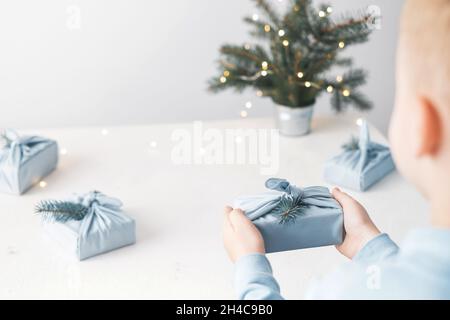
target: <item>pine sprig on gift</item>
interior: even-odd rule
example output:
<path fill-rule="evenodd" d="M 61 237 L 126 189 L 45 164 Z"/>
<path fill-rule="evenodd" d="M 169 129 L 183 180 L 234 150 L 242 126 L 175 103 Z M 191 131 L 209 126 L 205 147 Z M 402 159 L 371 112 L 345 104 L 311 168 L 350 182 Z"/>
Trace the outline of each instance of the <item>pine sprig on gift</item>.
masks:
<path fill-rule="evenodd" d="M 343 145 L 342 144 L 342 149 L 344 149 L 346 151 L 355 151 L 360 149 L 359 144 L 359 138 L 352 136 L 350 140 L 350 141 Z"/>
<path fill-rule="evenodd" d="M 88 213 L 89 209 L 84 205 L 66 201 L 47 200 L 43 201 L 36 205 L 35 209 L 35 213 L 43 215 L 44 220 L 64 223 L 68 221 L 79 221 L 83 219 L 86 215 Z"/>
<path fill-rule="evenodd" d="M 304 210 L 307 206 L 303 202 L 301 197 L 295 197 L 290 196 L 286 197 L 283 197 L 277 207 L 273 211 L 272 213 L 280 217 L 279 224 L 290 224 L 295 222 L 298 216 L 304 214 Z"/>

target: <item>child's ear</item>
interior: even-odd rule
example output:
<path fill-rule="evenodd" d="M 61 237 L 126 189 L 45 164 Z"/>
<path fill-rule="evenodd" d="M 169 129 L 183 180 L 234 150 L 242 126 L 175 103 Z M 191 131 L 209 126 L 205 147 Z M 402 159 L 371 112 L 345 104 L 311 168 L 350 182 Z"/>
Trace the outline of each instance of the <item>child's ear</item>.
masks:
<path fill-rule="evenodd" d="M 439 113 L 438 109 L 432 101 L 425 97 L 420 97 L 419 102 L 417 118 L 415 120 L 417 126 L 414 126 L 417 131 L 417 140 L 415 144 L 415 152 L 417 157 L 430 156 L 434 156 L 439 152 L 442 142 L 442 125 L 441 116 Z"/>

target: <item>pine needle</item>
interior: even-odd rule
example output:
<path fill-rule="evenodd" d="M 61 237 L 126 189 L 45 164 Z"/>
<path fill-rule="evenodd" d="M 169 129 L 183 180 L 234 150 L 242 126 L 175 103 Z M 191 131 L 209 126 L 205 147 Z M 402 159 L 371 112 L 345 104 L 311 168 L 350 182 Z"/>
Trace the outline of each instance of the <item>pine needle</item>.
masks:
<path fill-rule="evenodd" d="M 66 201 L 45 200 L 36 205 L 35 211 L 37 214 L 41 214 L 46 221 L 60 222 L 63 223 L 70 221 L 80 221 L 85 217 L 89 210 L 88 208 L 80 204 L 75 203 Z"/>
<path fill-rule="evenodd" d="M 273 213 L 280 216 L 279 224 L 290 224 L 295 223 L 298 216 L 304 214 L 304 210 L 307 206 L 303 202 L 301 197 L 294 197 L 290 196 L 288 197 L 283 197 L 280 202 L 278 206 L 274 209 Z"/>

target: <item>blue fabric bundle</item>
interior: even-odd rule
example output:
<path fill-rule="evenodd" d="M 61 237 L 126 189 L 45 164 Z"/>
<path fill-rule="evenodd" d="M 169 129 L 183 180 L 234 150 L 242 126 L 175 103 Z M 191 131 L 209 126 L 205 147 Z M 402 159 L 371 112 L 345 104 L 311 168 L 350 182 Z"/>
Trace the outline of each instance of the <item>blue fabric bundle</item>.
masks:
<path fill-rule="evenodd" d="M 8 129 L 3 133 L 2 137 L 5 143 L 4 147 L 0 149 L 0 192 L 14 194 L 22 194 L 35 184 L 50 173 L 56 168 L 58 161 L 58 146 L 56 142 L 43 137 L 33 136 L 19 136 L 15 131 Z"/>
<path fill-rule="evenodd" d="M 292 185 L 288 181 L 281 179 L 269 179 L 266 183 L 267 188 L 273 190 L 273 192 L 253 196 L 239 197 L 234 203 L 234 207 L 242 209 L 260 231 L 264 239 L 266 252 L 270 253 L 340 244 L 343 240 L 343 214 L 341 206 L 332 196 L 326 187 L 311 187 L 302 189 Z"/>
<path fill-rule="evenodd" d="M 343 146 L 344 152 L 328 161 L 325 165 L 324 174 L 324 178 L 327 182 L 358 191 L 365 191 L 390 173 L 395 170 L 395 165 L 389 147 L 377 143 L 371 142 L 368 126 L 366 122 L 361 125 L 360 140 L 354 138 L 349 144 Z"/>
<path fill-rule="evenodd" d="M 60 219 L 51 212 L 43 216 L 43 225 L 46 232 L 70 254 L 75 256 L 80 260 L 82 260 L 126 246 L 136 243 L 135 226 L 135 221 L 126 215 L 121 211 L 122 203 L 120 200 L 109 197 L 97 191 L 93 191 L 84 195 L 74 197 L 65 202 L 51 201 L 43 202 L 37 207 L 47 204 L 46 207 L 51 209 L 52 205 L 78 205 L 87 210 L 81 220 L 69 219 Z"/>

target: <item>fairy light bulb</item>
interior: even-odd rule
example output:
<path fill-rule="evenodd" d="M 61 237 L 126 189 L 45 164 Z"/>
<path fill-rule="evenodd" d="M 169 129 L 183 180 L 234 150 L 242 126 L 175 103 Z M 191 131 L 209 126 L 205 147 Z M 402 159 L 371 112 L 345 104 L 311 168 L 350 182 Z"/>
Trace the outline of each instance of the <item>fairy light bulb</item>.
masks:
<path fill-rule="evenodd" d="M 271 29 L 270 25 L 266 24 L 264 27 L 264 31 L 267 33 L 271 31 Z"/>
<path fill-rule="evenodd" d="M 333 85 L 332 87 L 331 85 L 327 87 L 327 91 L 328 93 L 332 93 L 334 90 Z"/>
<path fill-rule="evenodd" d="M 226 83 L 227 80 L 225 76 L 221 76 L 223 77 L 220 77 L 220 82 L 222 83 Z"/>
<path fill-rule="evenodd" d="M 356 120 L 356 124 L 361 127 L 363 125 L 363 121 L 365 121 L 361 118 L 359 118 Z"/>
<path fill-rule="evenodd" d="M 304 82 L 306 83 L 304 84 L 306 88 L 310 88 L 312 86 L 311 82 L 307 81 L 308 82 Z"/>
<path fill-rule="evenodd" d="M 264 70 L 261 72 L 261 74 L 264 78 L 265 77 L 268 75 L 268 72 Z"/>
<path fill-rule="evenodd" d="M 287 40 L 283 40 L 282 44 L 284 45 L 282 46 L 288 47 L 289 45 L 289 41 Z"/>
<path fill-rule="evenodd" d="M 257 14 L 253 14 L 252 16 L 252 20 L 256 22 L 257 21 L 259 20 L 259 16 Z"/>
<path fill-rule="evenodd" d="M 350 90 L 346 89 L 342 91 L 342 95 L 345 97 L 349 97 L 351 93 L 350 94 Z"/>
<path fill-rule="evenodd" d="M 338 83 L 339 81 L 339 83 L 343 81 L 343 77 L 341 76 L 337 76 L 336 79 Z"/>
<path fill-rule="evenodd" d="M 282 29 L 281 28 L 278 32 L 278 35 L 281 37 L 285 36 L 286 32 Z"/>
<path fill-rule="evenodd" d="M 250 101 L 246 102 L 245 106 L 247 109 L 251 109 L 252 107 L 252 103 L 253 102 Z"/>
<path fill-rule="evenodd" d="M 327 11 L 328 14 L 331 14 L 333 12 L 333 8 L 331 7 L 327 7 L 326 11 Z"/>
<path fill-rule="evenodd" d="M 245 44 L 244 47 L 245 50 L 250 50 L 251 48 L 250 44 Z"/>
<path fill-rule="evenodd" d="M 269 65 L 268 66 L 268 62 L 267 61 L 263 61 L 261 65 L 263 70 L 267 70 Z"/>
<path fill-rule="evenodd" d="M 256 96 L 258 97 L 262 97 L 263 95 L 263 91 L 259 90 L 256 91 Z"/>
<path fill-rule="evenodd" d="M 326 15 L 325 11 L 321 10 L 320 10 L 318 14 L 320 16 L 318 17 L 324 18 Z"/>
<path fill-rule="evenodd" d="M 43 188 L 47 187 L 47 182 L 45 181 L 40 181 L 39 184 L 40 187 Z"/>
<path fill-rule="evenodd" d="M 338 43 L 340 44 L 338 45 L 340 49 L 344 49 L 345 47 L 345 42 L 342 41 Z"/>
<path fill-rule="evenodd" d="M 242 110 L 240 113 L 241 118 L 247 118 L 248 116 L 248 112 L 246 110 Z"/>
<path fill-rule="evenodd" d="M 226 69 L 223 73 L 223 76 L 228 77 L 230 76 L 230 72 L 227 70 Z"/>
<path fill-rule="evenodd" d="M 67 155 L 67 151 L 68 153 L 67 149 L 63 148 L 60 150 L 60 154 L 63 155 Z"/>
<path fill-rule="evenodd" d="M 297 75 L 297 77 L 301 79 L 302 78 L 304 77 L 304 73 L 302 72 L 298 72 Z"/>

